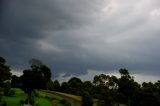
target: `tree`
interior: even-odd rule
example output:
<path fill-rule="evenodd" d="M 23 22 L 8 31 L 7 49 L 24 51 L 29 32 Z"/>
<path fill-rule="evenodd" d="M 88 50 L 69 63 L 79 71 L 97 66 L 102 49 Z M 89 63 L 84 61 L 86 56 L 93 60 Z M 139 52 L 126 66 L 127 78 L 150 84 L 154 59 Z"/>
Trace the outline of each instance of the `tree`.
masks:
<path fill-rule="evenodd" d="M 129 105 L 130 106 L 131 104 L 132 98 L 133 100 L 136 92 L 140 87 L 140 85 L 136 82 L 134 81 L 133 77 L 131 77 L 127 69 L 120 69 L 119 71 L 121 75 L 121 77 L 118 82 L 118 91 L 124 95 L 124 100 L 123 101 L 124 103 Z"/>
<path fill-rule="evenodd" d="M 11 86 L 14 88 L 20 87 L 20 80 L 18 76 L 14 75 L 12 75 L 11 78 Z"/>
<path fill-rule="evenodd" d="M 108 83 L 109 89 L 113 90 L 117 90 L 118 88 L 118 78 L 116 76 L 113 76 L 109 77 L 109 79 Z"/>
<path fill-rule="evenodd" d="M 50 77 L 51 79 L 51 74 L 50 69 L 46 66 L 42 64 L 43 63 L 38 60 L 34 59 L 33 59 L 31 63 L 31 69 L 24 70 L 23 73 L 23 74 L 20 78 L 20 80 L 22 84 L 22 88 L 25 92 L 26 93 L 28 94 L 28 103 L 31 104 L 32 98 L 32 93 L 34 89 L 46 89 L 46 87 L 47 83 L 51 80 Z"/>
<path fill-rule="evenodd" d="M 141 89 L 138 90 L 135 94 L 134 100 L 132 100 L 132 102 L 131 106 L 160 106 L 160 96 L 157 89 L 157 83 L 159 82 L 154 83 L 150 82 L 147 83 L 145 81 L 142 85 Z"/>
<path fill-rule="evenodd" d="M 43 74 L 47 82 L 51 80 L 51 70 L 45 65 L 41 65 L 40 68 L 41 73 Z"/>
<path fill-rule="evenodd" d="M 120 73 L 122 77 L 126 77 L 128 79 L 132 78 L 131 77 L 127 69 L 123 68 L 122 67 L 119 71 L 119 73 Z"/>
<path fill-rule="evenodd" d="M 53 90 L 58 91 L 60 91 L 60 82 L 59 84 L 58 80 L 55 80 L 53 83 Z"/>
<path fill-rule="evenodd" d="M 53 81 L 51 80 L 47 82 L 46 87 L 47 90 L 54 90 L 54 88 Z"/>
<path fill-rule="evenodd" d="M 46 81 L 46 89 L 54 90 L 53 89 L 53 83 L 51 79 L 52 74 L 50 68 L 45 65 L 41 64 L 40 69 L 41 74 L 42 74 Z"/>
<path fill-rule="evenodd" d="M 63 92 L 70 93 L 71 90 L 69 84 L 66 82 L 62 82 L 61 87 L 61 91 Z"/>
<path fill-rule="evenodd" d="M 115 83 L 113 82 L 115 79 L 114 79 L 115 77 L 113 77 L 113 80 L 112 77 L 110 77 L 109 75 L 101 74 L 100 75 L 97 75 L 94 78 L 93 82 L 95 84 L 95 86 L 106 86 L 106 87 L 109 87 L 109 86 L 115 86 L 113 85 Z M 111 82 L 112 81 L 112 82 Z"/>
<path fill-rule="evenodd" d="M 10 85 L 9 81 L 6 80 L 10 80 L 11 74 L 10 69 L 8 65 L 6 65 L 6 60 L 2 57 L 0 57 L 0 103 L 1 101 L 1 92 L 3 92 L 5 96 L 6 95 L 7 95 L 7 97 L 10 92 Z"/>
<path fill-rule="evenodd" d="M 155 83 L 155 87 L 158 94 L 160 97 L 160 80 L 159 80 Z"/>
<path fill-rule="evenodd" d="M 41 74 L 37 71 L 29 70 L 25 70 L 24 69 L 23 74 L 20 78 L 20 80 L 22 84 L 22 90 L 24 90 L 24 92 L 28 94 L 28 104 L 31 104 L 33 91 L 35 89 L 44 89 L 46 85 L 46 83 L 45 78 L 41 75 L 43 74 Z"/>
<path fill-rule="evenodd" d="M 3 87 L 4 81 L 9 80 L 11 78 L 11 74 L 10 69 L 8 65 L 6 65 L 6 62 L 4 58 L 2 57 L 0 57 L 0 87 Z"/>
<path fill-rule="evenodd" d="M 100 94 L 98 100 L 99 98 L 98 102 L 98 106 L 114 106 L 114 101 L 111 95 L 110 94 L 109 89 L 103 88 L 100 90 Z"/>
<path fill-rule="evenodd" d="M 68 83 L 71 90 L 71 93 L 78 95 L 81 95 L 82 91 L 83 91 L 82 88 L 83 83 L 82 83 L 81 79 L 74 77 L 72 78 L 68 81 Z"/>
<path fill-rule="evenodd" d="M 84 83 L 83 81 L 83 91 L 87 91 L 86 92 L 90 94 L 88 95 L 93 95 L 94 93 L 94 88 L 93 84 L 89 81 L 85 81 Z"/>
<path fill-rule="evenodd" d="M 85 91 L 82 95 L 82 106 L 93 106 L 93 101 L 91 95 L 87 92 Z"/>

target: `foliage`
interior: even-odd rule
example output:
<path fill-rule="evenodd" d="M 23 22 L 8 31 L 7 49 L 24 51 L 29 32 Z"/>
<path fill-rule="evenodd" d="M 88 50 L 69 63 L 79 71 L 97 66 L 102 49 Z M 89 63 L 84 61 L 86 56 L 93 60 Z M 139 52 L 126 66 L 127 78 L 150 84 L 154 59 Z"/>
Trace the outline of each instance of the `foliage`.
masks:
<path fill-rule="evenodd" d="M 94 90 L 93 92 L 94 87 L 92 83 L 90 82 L 92 81 L 84 81 L 83 84 L 83 91 L 85 91 L 84 94 L 86 92 L 90 95 L 94 95 Z"/>
<path fill-rule="evenodd" d="M 12 103 L 14 99 L 15 101 L 18 100 L 22 102 L 25 102 L 25 98 L 28 102 L 31 102 L 31 100 L 35 100 L 34 97 L 36 96 L 38 97 L 42 97 L 42 95 L 46 95 L 42 98 L 45 99 L 49 99 L 53 100 L 53 99 L 61 106 L 60 101 L 65 105 L 65 101 L 61 98 L 57 99 L 52 95 L 42 93 L 38 93 L 35 95 L 34 90 L 35 89 L 43 89 L 59 91 L 65 93 L 60 93 L 66 96 L 66 95 L 70 97 L 74 99 L 74 94 L 75 95 L 83 96 L 81 97 L 83 98 L 75 96 L 75 98 L 79 98 L 76 100 L 80 101 L 82 100 L 82 105 L 87 105 L 88 106 L 92 104 L 92 98 L 96 99 L 97 103 L 98 106 L 115 106 L 115 104 L 122 104 L 130 106 L 160 106 L 160 81 L 154 82 L 156 83 L 149 82 L 145 82 L 141 85 L 134 81 L 134 77 L 130 75 L 129 71 L 127 69 L 123 68 L 119 70 L 120 76 L 122 77 L 118 78 L 115 76 L 110 76 L 105 74 L 95 75 L 93 79 L 93 82 L 89 81 L 81 81 L 81 79 L 75 77 L 71 78 L 68 82 L 62 82 L 61 86 L 57 79 L 53 82 L 51 79 L 51 71 L 48 67 L 38 60 L 36 59 L 32 59 L 31 62 L 31 68 L 23 71 L 23 75 L 20 78 L 14 75 L 11 77 L 10 68 L 7 64 L 6 66 L 6 61 L 4 58 L 0 57 L 0 98 L 1 100 L 1 95 L 5 95 L 7 96 L 3 96 L 2 100 L 8 100 L 7 103 Z M 21 87 L 28 95 L 28 99 L 26 95 L 14 97 L 14 91 L 10 88 L 13 87 Z M 35 101 L 36 105 L 42 105 L 36 102 Z M 14 105 L 18 105 L 16 101 Z M 9 82 L 11 78 L 11 84 Z M 16 90 L 16 94 L 17 96 L 17 92 Z M 17 97 L 21 97 L 19 98 L 17 99 Z M 68 93 L 70 94 L 65 94 Z M 12 97 L 7 97 L 10 96 Z M 21 99 L 24 98 L 23 100 Z"/>
<path fill-rule="evenodd" d="M 69 92 L 71 91 L 68 83 L 66 82 L 62 82 L 61 87 L 62 88 L 60 88 L 62 92 L 70 93 Z"/>
<path fill-rule="evenodd" d="M 81 80 L 81 79 L 75 77 L 71 78 L 68 82 L 72 95 L 73 94 L 78 95 L 82 95 L 81 94 L 83 90 L 82 89 L 83 85 L 82 87 L 83 84 Z"/>
<path fill-rule="evenodd" d="M 52 80 L 49 80 L 46 84 L 46 89 L 49 90 L 54 90 L 54 85 Z"/>
<path fill-rule="evenodd" d="M 93 106 L 93 101 L 91 96 L 88 92 L 84 92 L 82 96 L 82 106 Z"/>
<path fill-rule="evenodd" d="M 59 84 L 58 80 L 55 80 L 53 83 L 53 90 L 56 91 L 60 91 L 60 82 Z"/>
<path fill-rule="evenodd" d="M 3 102 L 0 102 L 0 106 L 7 106 L 7 104 L 4 100 Z"/>
<path fill-rule="evenodd" d="M 11 87 L 14 88 L 20 87 L 20 78 L 18 76 L 14 75 L 12 75 L 11 78 Z"/>
<path fill-rule="evenodd" d="M 28 70 L 24 70 L 23 74 L 20 78 L 20 80 L 22 84 L 22 88 L 26 93 L 30 93 L 33 89 L 40 89 L 45 88 L 45 83 L 46 85 L 45 80 L 41 74 L 37 71 Z"/>
<path fill-rule="evenodd" d="M 18 89 L 13 89 L 15 92 L 14 96 L 4 96 L 2 97 L 2 101 L 6 101 L 7 105 L 10 106 L 19 106 L 20 100 L 22 100 L 23 98 L 23 100 L 27 97 L 25 93 L 24 95 L 24 92 L 22 90 Z"/>
<path fill-rule="evenodd" d="M 7 82 L 4 84 L 3 93 L 5 96 L 13 96 L 15 93 L 15 91 L 11 89 L 11 84 L 8 82 Z"/>
<path fill-rule="evenodd" d="M 111 95 L 110 94 L 109 90 L 103 88 L 100 92 L 100 94 L 98 100 L 99 98 L 98 105 L 99 106 L 113 106 L 114 105 L 114 101 Z"/>
<path fill-rule="evenodd" d="M 3 85 L 5 81 L 10 79 L 11 75 L 10 69 L 8 65 L 6 65 L 6 60 L 2 57 L 0 57 L 0 87 L 3 87 Z"/>
<path fill-rule="evenodd" d="M 59 102 L 65 106 L 71 106 L 71 104 L 64 99 L 63 99 Z"/>
<path fill-rule="evenodd" d="M 20 78 L 20 80 L 22 85 L 21 87 L 25 92 L 26 93 L 28 94 L 28 103 L 32 103 L 31 102 L 33 98 L 32 97 L 32 91 L 35 89 L 46 89 L 47 83 L 51 81 L 51 72 L 49 68 L 45 65 L 42 64 L 39 60 L 33 59 L 31 61 L 31 69 L 28 69 L 23 71 L 23 75 Z"/>

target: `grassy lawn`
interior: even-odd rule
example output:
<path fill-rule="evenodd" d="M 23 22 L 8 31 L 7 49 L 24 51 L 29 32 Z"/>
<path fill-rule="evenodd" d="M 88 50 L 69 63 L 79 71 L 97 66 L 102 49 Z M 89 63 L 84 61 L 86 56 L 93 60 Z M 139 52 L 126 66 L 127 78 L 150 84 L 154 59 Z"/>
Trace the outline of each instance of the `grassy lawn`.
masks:
<path fill-rule="evenodd" d="M 63 101 L 63 98 L 55 94 L 45 92 L 37 90 L 36 89 L 37 97 L 35 97 L 35 105 L 42 106 L 64 106 L 61 102 L 62 99 Z M 25 100 L 27 97 L 27 95 L 20 89 L 14 88 L 13 90 L 15 91 L 15 95 L 10 97 L 8 96 L 4 96 L 2 97 L 2 101 L 6 101 L 7 105 L 8 106 L 20 106 L 20 102 L 21 100 Z M 80 101 L 83 99 L 79 96 L 69 94 L 63 93 L 59 93 L 61 94 L 77 100 Z M 94 103 L 94 105 L 92 106 L 97 106 L 97 101 L 95 98 Z M 126 106 L 121 104 L 120 104 L 120 106 Z M 67 101 L 70 102 L 72 101 Z"/>
<path fill-rule="evenodd" d="M 17 94 L 11 97 L 5 96 L 2 97 L 2 101 L 6 101 L 8 106 L 19 106 L 20 102 L 18 101 L 22 100 L 25 100 L 27 96 L 22 90 L 18 89 L 13 89 L 15 90 L 15 94 Z"/>
<path fill-rule="evenodd" d="M 38 103 L 38 106 L 52 106 L 52 102 L 45 98 L 36 98 L 35 101 L 36 106 Z"/>
<path fill-rule="evenodd" d="M 80 101 L 81 102 L 82 101 L 82 97 L 80 96 L 78 96 L 70 94 L 58 92 L 56 93 L 69 97 L 74 100 Z M 94 102 L 93 106 L 97 106 L 97 104 L 98 100 L 96 99 L 94 99 L 93 102 Z M 72 102 L 73 101 L 68 99 L 68 100 L 71 104 Z M 78 106 L 79 106 L 79 104 L 75 104 Z"/>
<path fill-rule="evenodd" d="M 60 99 L 61 100 L 63 99 L 55 95 L 39 91 L 35 91 L 38 93 L 38 97 L 35 97 L 35 105 L 42 106 L 64 106 L 64 105 L 60 103 Z M 27 95 L 20 89 L 14 88 L 16 89 L 12 89 L 15 91 L 15 95 L 13 96 L 4 96 L 2 97 L 2 101 L 5 101 L 7 104 L 7 106 L 20 106 L 20 102 L 21 100 L 25 100 L 27 97 Z"/>

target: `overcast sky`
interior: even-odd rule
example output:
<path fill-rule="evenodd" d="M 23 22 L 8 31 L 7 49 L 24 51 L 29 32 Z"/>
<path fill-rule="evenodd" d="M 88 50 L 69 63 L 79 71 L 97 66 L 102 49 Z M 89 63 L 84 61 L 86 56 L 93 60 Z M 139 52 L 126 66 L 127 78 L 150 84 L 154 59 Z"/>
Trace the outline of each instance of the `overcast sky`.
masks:
<path fill-rule="evenodd" d="M 55 78 L 59 75 L 69 76 L 70 75 L 82 76 L 88 73 L 88 70 L 95 70 L 98 72 L 103 69 L 103 72 L 110 73 L 121 68 L 127 68 L 131 73 L 136 74 L 151 75 L 160 77 L 160 0 L 0 0 L 0 56 L 4 57 L 7 61 L 7 62 L 13 70 L 23 71 L 23 69 L 29 68 L 28 61 L 32 58 L 36 58 L 40 60 L 51 68 Z"/>

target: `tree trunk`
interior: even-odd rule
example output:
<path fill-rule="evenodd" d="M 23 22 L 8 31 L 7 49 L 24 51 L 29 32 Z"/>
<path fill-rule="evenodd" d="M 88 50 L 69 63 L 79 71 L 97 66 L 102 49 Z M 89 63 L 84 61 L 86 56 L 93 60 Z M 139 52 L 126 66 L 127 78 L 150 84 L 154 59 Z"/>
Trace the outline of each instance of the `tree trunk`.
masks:
<path fill-rule="evenodd" d="M 31 92 L 29 92 L 28 95 L 28 104 L 32 105 L 31 104 L 32 98 L 31 96 Z"/>

